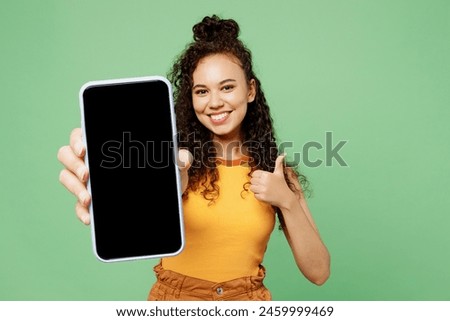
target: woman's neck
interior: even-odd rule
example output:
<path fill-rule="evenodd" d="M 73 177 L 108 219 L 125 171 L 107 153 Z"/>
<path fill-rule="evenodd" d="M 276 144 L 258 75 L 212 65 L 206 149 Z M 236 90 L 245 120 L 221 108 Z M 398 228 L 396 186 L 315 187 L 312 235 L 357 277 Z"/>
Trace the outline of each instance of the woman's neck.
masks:
<path fill-rule="evenodd" d="M 216 140 L 215 139 L 214 144 L 216 155 L 217 157 L 226 160 L 233 160 L 240 159 L 245 155 L 244 152 L 242 144 L 240 140 L 227 141 L 223 140 Z"/>

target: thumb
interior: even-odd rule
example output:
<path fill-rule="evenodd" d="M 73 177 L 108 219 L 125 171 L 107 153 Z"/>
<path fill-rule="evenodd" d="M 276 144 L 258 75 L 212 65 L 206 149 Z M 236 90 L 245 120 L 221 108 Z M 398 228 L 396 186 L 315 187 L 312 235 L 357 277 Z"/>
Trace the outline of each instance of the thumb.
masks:
<path fill-rule="evenodd" d="M 178 156 L 178 161 L 177 161 L 179 169 L 183 171 L 187 171 L 191 166 L 192 165 L 193 157 L 189 150 L 185 149 L 179 149 Z"/>
<path fill-rule="evenodd" d="M 284 161 L 286 154 L 284 153 L 280 155 L 279 155 L 276 160 L 275 165 L 274 172 L 272 173 L 279 174 L 283 174 L 284 170 Z"/>

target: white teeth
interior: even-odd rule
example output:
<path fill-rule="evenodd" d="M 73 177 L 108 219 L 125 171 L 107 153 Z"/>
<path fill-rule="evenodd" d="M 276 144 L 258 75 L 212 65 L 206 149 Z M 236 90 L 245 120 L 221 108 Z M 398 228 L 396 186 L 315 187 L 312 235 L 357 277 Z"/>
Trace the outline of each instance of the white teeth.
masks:
<path fill-rule="evenodd" d="M 228 114 L 228 112 L 226 112 L 219 114 L 215 115 L 211 115 L 211 118 L 215 121 L 219 121 L 226 117 Z"/>

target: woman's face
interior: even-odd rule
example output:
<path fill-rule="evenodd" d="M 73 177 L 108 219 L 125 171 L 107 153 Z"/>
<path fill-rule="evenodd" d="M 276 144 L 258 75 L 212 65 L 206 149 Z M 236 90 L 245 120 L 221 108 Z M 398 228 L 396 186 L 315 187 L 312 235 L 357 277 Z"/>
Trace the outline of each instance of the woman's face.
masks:
<path fill-rule="evenodd" d="M 223 54 L 216 54 L 202 58 L 193 73 L 193 82 L 192 95 L 194 110 L 200 122 L 214 134 L 214 140 L 226 142 L 241 140 L 241 124 L 245 116 L 247 109 L 247 104 L 253 101 L 255 97 L 255 82 L 253 78 L 248 84 L 243 70 L 236 58 Z"/>

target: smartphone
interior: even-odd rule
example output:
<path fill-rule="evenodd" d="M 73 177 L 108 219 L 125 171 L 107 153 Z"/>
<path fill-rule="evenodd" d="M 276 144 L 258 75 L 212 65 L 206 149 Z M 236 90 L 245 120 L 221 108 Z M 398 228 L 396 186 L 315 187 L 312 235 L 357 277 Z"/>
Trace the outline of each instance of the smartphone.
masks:
<path fill-rule="evenodd" d="M 176 127 L 171 84 L 164 76 L 146 76 L 142 77 L 89 81 L 82 86 L 79 92 L 83 138 L 86 148 L 85 161 L 90 173 L 87 185 L 92 201 L 90 205 L 93 250 L 98 259 L 104 262 L 111 262 L 172 256 L 181 252 L 184 246 L 184 234 L 181 185 L 177 161 L 177 150 Z"/>

